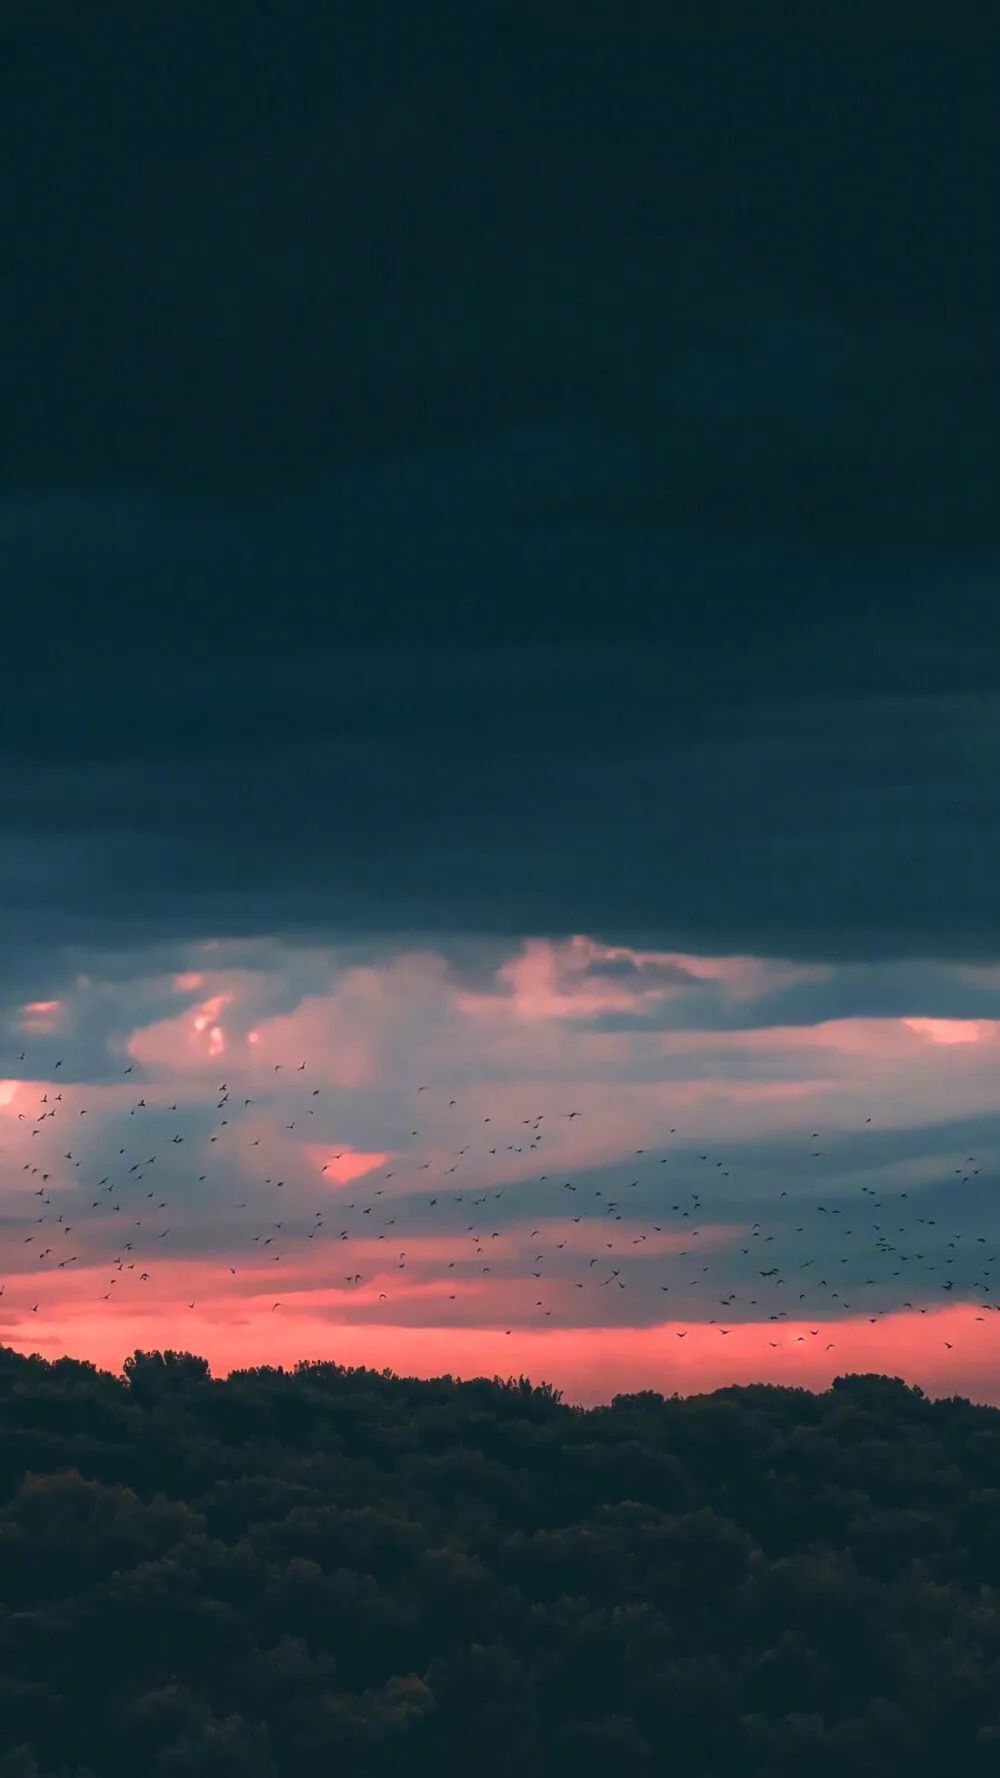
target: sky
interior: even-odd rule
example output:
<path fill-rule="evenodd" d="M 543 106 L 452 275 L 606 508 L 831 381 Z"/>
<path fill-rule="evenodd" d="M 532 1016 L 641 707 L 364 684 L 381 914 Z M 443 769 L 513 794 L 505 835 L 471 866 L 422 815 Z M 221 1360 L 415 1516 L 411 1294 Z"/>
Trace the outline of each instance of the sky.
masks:
<path fill-rule="evenodd" d="M 588 1402 L 634 1386 L 686 1391 L 759 1378 L 822 1387 L 845 1370 L 889 1370 L 936 1392 L 1000 1401 L 992 1307 L 1000 1015 L 1000 645 L 996 608 L 1000 262 L 988 172 L 998 163 L 997 49 L 970 7 L 888 28 L 806 7 L 686 8 L 493 4 L 308 6 L 52 3 L 4 9 L 1 99 L 25 150 L 0 171 L 19 246 L 0 290 L 5 355 L 0 510 L 4 590 L 0 754 L 0 1340 L 117 1366 L 135 1346 L 181 1345 L 227 1367 L 324 1356 L 422 1374 L 527 1371 Z"/>

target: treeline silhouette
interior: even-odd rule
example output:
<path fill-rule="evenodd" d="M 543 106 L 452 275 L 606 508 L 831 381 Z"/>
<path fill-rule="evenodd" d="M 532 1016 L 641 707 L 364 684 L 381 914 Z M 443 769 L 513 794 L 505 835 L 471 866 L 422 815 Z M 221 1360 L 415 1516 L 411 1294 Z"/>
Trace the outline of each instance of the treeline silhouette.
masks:
<path fill-rule="evenodd" d="M 213 1380 L 205 1360 L 187 1353 L 135 1352 L 119 1378 L 67 1357 L 51 1362 L 0 1347 L 0 1778 L 127 1778 L 203 1774 L 218 1778 L 470 1778 L 605 1778 L 612 1773 L 679 1778 L 935 1777 L 1000 1755 L 1000 1412 L 958 1398 L 934 1401 L 890 1376 L 842 1376 L 826 1394 L 757 1384 L 686 1399 L 643 1391 L 585 1411 L 525 1379 L 422 1381 L 327 1363 L 247 1370 Z"/>

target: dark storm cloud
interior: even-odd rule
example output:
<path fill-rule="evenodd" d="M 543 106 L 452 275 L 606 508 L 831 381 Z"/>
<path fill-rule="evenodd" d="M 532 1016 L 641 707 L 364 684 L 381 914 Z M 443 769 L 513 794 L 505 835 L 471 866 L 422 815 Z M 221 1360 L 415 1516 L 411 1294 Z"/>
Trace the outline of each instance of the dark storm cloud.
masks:
<path fill-rule="evenodd" d="M 999 266 L 979 177 L 996 162 L 995 47 L 875 41 L 866 31 L 838 42 L 800 30 L 717 38 L 676 25 L 644 41 L 609 7 L 602 32 L 500 7 L 435 8 L 435 26 L 407 5 L 367 3 L 324 18 L 308 5 L 241 7 L 237 23 L 178 5 L 90 33 L 60 31 L 44 14 L 6 35 L 10 111 L 33 155 L 7 174 L 24 233 L 7 296 L 21 350 L 10 374 L 17 473 L 50 481 L 57 465 L 204 483 L 480 436 L 509 421 L 598 412 L 633 435 L 650 457 L 650 485 L 637 493 L 672 514 L 713 501 L 724 523 L 745 514 L 883 523 L 914 472 L 892 459 L 892 434 L 934 411 L 963 423 L 937 429 L 936 466 L 983 517 L 991 480 L 974 445 L 994 427 Z M 764 418 L 822 401 L 810 450 L 797 438 L 765 440 L 755 483 L 727 474 L 727 433 L 756 389 Z"/>
<path fill-rule="evenodd" d="M 678 949 L 758 951 L 792 957 L 944 956 L 982 958 L 995 954 L 994 884 L 1000 859 L 1000 736 L 995 699 L 982 695 L 847 696 L 696 707 L 658 663 L 635 656 L 405 656 L 389 653 L 248 666 L 241 675 L 213 672 L 211 657 L 194 659 L 157 683 L 140 671 L 90 691 L 97 725 L 133 700 L 151 712 L 132 759 L 125 729 L 120 758 L 86 743 L 87 694 L 52 714 L 45 758 L 8 757 L 0 798 L 6 835 L 0 882 L 14 928 L 84 936 L 87 923 L 106 924 L 120 942 L 198 932 L 465 930 L 499 934 L 576 930 Z"/>
<path fill-rule="evenodd" d="M 840 957 L 993 955 L 1000 842 L 995 616 L 1000 260 L 982 178 L 997 161 L 996 52 L 957 28 L 953 46 L 860 31 L 717 34 L 635 9 L 436 8 L 372 4 L 325 13 L 293 3 L 212 13 L 177 4 L 82 31 L 73 9 L 14 13 L 3 26 L 8 113 L 28 152 L 2 175 L 19 245 L 5 288 L 7 442 L 0 522 L 5 584 L 0 874 L 10 974 L 73 940 L 164 941 L 200 932 L 581 931 L 689 948 Z"/>

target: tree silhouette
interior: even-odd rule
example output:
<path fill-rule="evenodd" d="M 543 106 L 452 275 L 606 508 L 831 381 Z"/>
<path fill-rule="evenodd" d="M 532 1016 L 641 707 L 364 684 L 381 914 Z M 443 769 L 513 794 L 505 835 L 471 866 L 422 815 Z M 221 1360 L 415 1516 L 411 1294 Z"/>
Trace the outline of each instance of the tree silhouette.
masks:
<path fill-rule="evenodd" d="M 423 1381 L 329 1363 L 257 1368 L 214 1380 L 204 1360 L 187 1352 L 135 1352 L 117 1378 L 77 1362 L 0 1351 L 0 1778 L 134 1778 L 135 1772 L 321 1778 L 338 1769 L 366 1778 L 595 1776 L 620 1767 L 644 1778 L 668 1769 L 682 1778 L 748 1778 L 852 1772 L 852 1778 L 936 1778 L 944 1766 L 987 1762 L 1000 1744 L 1000 1413 L 963 1400 L 931 1401 L 893 1377 L 843 1376 L 824 1395 L 770 1386 L 734 1387 L 686 1400 L 641 1390 L 585 1412 L 525 1378 Z"/>

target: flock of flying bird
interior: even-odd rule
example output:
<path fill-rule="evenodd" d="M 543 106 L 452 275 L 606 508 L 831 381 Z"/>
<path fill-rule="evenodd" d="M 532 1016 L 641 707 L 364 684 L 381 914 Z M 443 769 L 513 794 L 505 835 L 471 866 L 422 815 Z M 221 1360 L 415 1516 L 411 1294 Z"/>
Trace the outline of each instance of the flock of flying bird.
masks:
<path fill-rule="evenodd" d="M 237 1277 L 240 1263 L 278 1265 L 304 1244 L 326 1239 L 347 1253 L 384 1240 L 395 1256 L 370 1270 L 341 1271 L 324 1281 L 350 1293 L 408 1270 L 400 1215 L 410 1208 L 425 1228 L 460 1206 L 474 1218 L 457 1232 L 468 1245 L 468 1258 L 447 1261 L 440 1292 L 446 1305 L 461 1299 L 449 1282 L 471 1277 L 497 1291 L 497 1326 L 605 1324 L 619 1314 L 582 1308 L 588 1292 L 621 1292 L 644 1282 L 659 1298 L 659 1317 L 637 1305 L 630 1322 L 685 1320 L 671 1331 L 682 1341 L 696 1324 L 727 1336 L 742 1322 L 764 1323 L 767 1348 L 817 1341 L 829 1353 L 838 1319 L 863 1312 L 871 1326 L 892 1312 L 933 1313 L 934 1303 L 971 1302 L 979 1324 L 1000 1307 L 992 1299 L 993 1238 L 978 1229 L 958 1229 L 954 1179 L 964 1186 L 981 1173 L 974 1154 L 954 1166 L 948 1221 L 918 1215 L 907 1191 L 829 1185 L 824 1202 L 798 1188 L 773 1193 L 770 1222 L 739 1215 L 740 1192 L 721 1183 L 731 1177 L 728 1160 L 687 1146 L 684 1136 L 662 1156 L 635 1149 L 622 1170 L 637 1174 L 608 1191 L 585 1178 L 533 1172 L 482 1190 L 482 1177 L 502 1175 L 506 1157 L 542 1153 L 545 1113 L 520 1118 L 517 1130 L 501 1132 L 487 1115 L 472 1138 L 456 1149 L 404 1152 L 368 1190 L 330 1190 L 309 1223 L 289 1215 L 290 1181 L 270 1174 L 230 1201 L 219 1195 L 262 1140 L 240 1132 L 240 1116 L 261 1114 L 257 1101 L 219 1082 L 196 1129 L 177 1126 L 159 1147 L 141 1138 L 142 1119 L 164 1108 L 138 1091 L 129 1106 L 130 1138 L 113 1156 L 92 1154 L 83 1088 L 60 1085 L 59 1059 L 33 1110 L 15 1112 L 20 1164 L 13 1168 L 21 1206 L 0 1216 L 9 1253 L 22 1249 L 9 1277 L 29 1269 L 32 1315 L 45 1312 L 45 1274 L 91 1264 L 80 1250 L 106 1240 L 107 1285 L 98 1299 L 109 1306 L 149 1283 L 175 1229 L 179 1192 L 195 1187 L 199 1204 L 227 1216 L 227 1272 Z M 298 1078 L 309 1073 L 305 1062 L 274 1065 L 269 1108 L 281 1103 L 282 1135 L 308 1132 L 304 1120 L 322 1110 L 323 1089 Z M 493 1268 L 507 1210 L 530 1209 L 529 1271 L 540 1292 L 518 1320 L 513 1285 L 526 1281 L 522 1263 Z M 179 1150 L 202 1139 L 207 1155 L 243 1147 L 244 1163 L 198 1174 Z M 713 1260 L 705 1252 L 716 1253 L 715 1275 L 737 1263 L 741 1285 L 713 1298 Z M 585 1293 L 577 1318 L 551 1293 L 553 1281 Z M 442 1093 L 439 1111 L 460 1127 L 461 1102 Z M 725 1244 L 713 1243 L 712 1202 L 727 1224 Z M 341 1148 L 321 1169 L 335 1180 L 337 1164 L 354 1151 Z M 808 1318 L 818 1323 L 784 1339 L 782 1323 L 802 1325 Z M 430 1172 L 433 1189 L 414 1191 L 418 1174 Z M 554 1114 L 572 1127 L 583 1114 L 575 1109 Z M 186 1113 L 174 1102 L 164 1109 L 180 1125 Z M 804 1168 L 825 1154 L 813 1147 L 803 1153 Z M 387 1288 L 373 1297 L 376 1313 L 389 1302 Z M 270 1303 L 272 1314 L 293 1300 L 280 1295 Z M 269 1201 L 279 1217 L 254 1215 Z M 122 1070 L 123 1086 L 135 1072 L 131 1063 Z M 569 1225 L 584 1233 L 570 1242 Z"/>

